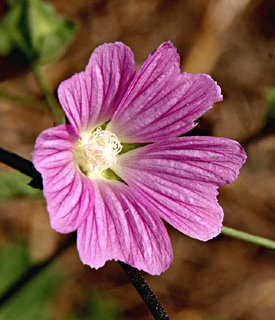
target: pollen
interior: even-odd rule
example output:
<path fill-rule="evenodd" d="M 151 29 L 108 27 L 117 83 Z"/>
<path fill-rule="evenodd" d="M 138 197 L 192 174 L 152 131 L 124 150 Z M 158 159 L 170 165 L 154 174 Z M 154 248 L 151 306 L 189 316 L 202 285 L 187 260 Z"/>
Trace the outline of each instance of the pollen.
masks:
<path fill-rule="evenodd" d="M 100 172 L 109 168 L 112 164 L 116 163 L 116 158 L 119 153 L 122 149 L 122 146 L 119 141 L 115 134 L 106 130 L 102 130 L 99 126 L 97 129 L 89 134 L 84 134 L 78 142 L 75 147 L 74 157 L 81 171 L 85 174 L 89 176 L 89 174 L 95 171 Z"/>

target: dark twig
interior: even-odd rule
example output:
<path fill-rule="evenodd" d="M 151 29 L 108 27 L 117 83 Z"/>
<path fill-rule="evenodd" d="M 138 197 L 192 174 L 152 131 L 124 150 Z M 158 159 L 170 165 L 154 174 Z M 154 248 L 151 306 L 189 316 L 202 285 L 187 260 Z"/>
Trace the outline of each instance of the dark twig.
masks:
<path fill-rule="evenodd" d="M 0 162 L 4 163 L 9 166 L 27 175 L 34 179 L 28 184 L 34 188 L 41 189 L 43 188 L 42 179 L 41 175 L 40 174 L 35 168 L 32 162 L 21 157 L 15 154 L 0 148 Z"/>
<path fill-rule="evenodd" d="M 118 261 L 124 271 L 127 275 L 129 279 L 145 303 L 156 320 L 168 320 L 169 318 L 162 306 L 142 275 L 141 274 L 138 270 L 120 261 Z"/>
<path fill-rule="evenodd" d="M 156 320 L 169 320 L 168 316 L 155 295 L 152 291 L 142 275 L 138 270 L 124 263 L 119 261 L 119 263 L 131 282 L 134 286 Z M 31 162 L 17 155 L 0 148 L 0 161 L 12 167 L 33 178 L 30 184 L 32 187 L 42 189 L 43 187 L 41 175 L 35 168 Z M 64 250 L 73 243 L 70 237 L 69 240 L 59 247 L 57 251 L 45 262 L 41 264 L 32 266 L 15 284 L 14 283 L 0 299 L 0 306 L 4 303 L 22 288 L 27 282 L 35 277 L 39 273 Z"/>

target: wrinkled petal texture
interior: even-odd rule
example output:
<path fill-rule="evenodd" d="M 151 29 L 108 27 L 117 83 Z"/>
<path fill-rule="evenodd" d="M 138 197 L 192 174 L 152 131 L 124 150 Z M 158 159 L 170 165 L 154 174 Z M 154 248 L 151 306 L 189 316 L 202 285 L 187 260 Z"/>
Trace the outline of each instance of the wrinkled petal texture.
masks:
<path fill-rule="evenodd" d="M 239 169 L 245 161 L 246 156 L 241 146 L 236 142 L 225 138 L 207 137 L 179 137 L 151 144 L 128 152 L 119 156 L 117 163 L 112 169 L 130 186 L 136 189 L 141 195 L 145 197 L 158 209 L 160 216 L 180 231 L 191 237 L 206 241 L 220 233 L 223 216 L 223 212 L 217 201 L 217 188 L 233 181 L 237 176 Z"/>
<path fill-rule="evenodd" d="M 112 44 L 105 44 L 95 49 L 84 72 L 76 74 L 69 79 L 62 82 L 58 89 L 58 94 L 59 100 L 66 115 L 70 122 L 78 133 L 90 130 L 97 126 L 101 125 L 105 122 L 111 119 L 135 74 L 135 65 L 133 53 L 128 47 L 121 43 L 117 42 Z"/>
<path fill-rule="evenodd" d="M 196 74 L 180 73 L 179 62 L 179 57 L 175 49 L 171 43 L 164 43 L 145 60 L 132 82 L 114 116 L 108 126 L 108 130 L 115 132 L 120 140 L 127 143 L 152 142 L 178 136 L 190 130 L 195 126 L 193 122 L 209 109 L 212 107 L 213 103 L 222 99 L 220 88 L 208 75 L 202 74 Z"/>
<path fill-rule="evenodd" d="M 78 230 L 77 243 L 78 249 L 82 262 L 96 268 L 103 266 L 107 260 L 113 259 L 122 261 L 132 266 L 150 273 L 151 274 L 159 274 L 167 269 L 172 260 L 172 251 L 170 241 L 166 230 L 160 218 L 155 212 L 154 208 L 144 199 L 138 197 L 133 190 L 122 183 L 115 181 L 106 180 L 94 182 L 95 194 L 95 201 L 93 210 Z"/>
<path fill-rule="evenodd" d="M 94 193 L 92 181 L 82 174 L 76 166 L 73 160 L 73 147 L 75 142 L 79 138 L 73 129 L 71 125 L 61 125 L 54 128 L 48 129 L 41 133 L 36 142 L 33 154 L 33 163 L 37 170 L 42 174 L 44 195 L 47 200 L 47 207 L 50 217 L 50 221 L 52 228 L 61 233 L 68 233 L 76 230 L 86 218 L 89 213 L 92 209 L 94 197 Z"/>

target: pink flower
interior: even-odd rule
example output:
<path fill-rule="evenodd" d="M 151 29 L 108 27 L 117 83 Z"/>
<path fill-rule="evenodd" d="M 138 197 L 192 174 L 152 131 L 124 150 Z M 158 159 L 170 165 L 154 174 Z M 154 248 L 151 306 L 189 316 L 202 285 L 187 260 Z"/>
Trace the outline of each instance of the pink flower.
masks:
<path fill-rule="evenodd" d="M 220 234 L 224 210 L 217 203 L 217 188 L 233 181 L 246 158 L 243 148 L 235 141 L 223 138 L 211 137 L 178 137 L 195 127 L 194 121 L 212 107 L 213 103 L 222 99 L 219 86 L 207 75 L 180 73 L 178 53 L 171 43 L 164 43 L 146 59 L 136 75 L 133 53 L 123 43 L 103 44 L 95 49 L 85 70 L 62 82 L 58 90 L 59 100 L 70 123 L 45 130 L 37 139 L 33 156 L 34 165 L 43 177 L 44 191 L 52 228 L 61 233 L 67 233 L 77 230 L 77 245 L 81 261 L 94 268 L 102 267 L 108 259 L 119 260 L 151 274 L 159 274 L 167 269 L 172 260 L 172 250 L 168 235 L 161 218 L 188 236 L 205 241 Z"/>

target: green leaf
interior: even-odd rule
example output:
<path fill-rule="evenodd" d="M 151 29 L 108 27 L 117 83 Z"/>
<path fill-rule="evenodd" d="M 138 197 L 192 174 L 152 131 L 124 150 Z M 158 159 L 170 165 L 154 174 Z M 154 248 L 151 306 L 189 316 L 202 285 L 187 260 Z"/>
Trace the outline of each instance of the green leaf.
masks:
<path fill-rule="evenodd" d="M 78 308 L 78 310 L 67 317 L 66 320 L 88 320 L 92 319 L 103 320 L 122 320 L 123 318 L 119 312 L 118 312 L 114 302 L 107 298 L 103 296 L 96 293 L 92 293 L 94 294 L 89 295 L 82 308 Z"/>
<path fill-rule="evenodd" d="M 48 303 L 57 287 L 60 283 L 62 277 L 59 271 L 50 266 L 28 283 L 13 297 L 4 304 L 0 310 L 0 320 L 14 319 L 23 320 L 48 320 L 49 316 L 47 312 Z M 6 285 L 7 277 L 10 283 L 13 283 L 19 275 L 23 273 L 29 265 L 29 260 L 27 254 L 26 247 L 23 252 L 21 247 L 14 246 L 10 246 L 1 250 L 0 257 L 1 261 L 0 268 L 0 274 L 1 292 Z M 5 282 L 5 286 L 1 284 Z M 7 269 L 9 265 L 10 270 Z M 16 276 L 13 274 L 15 272 Z"/>
<path fill-rule="evenodd" d="M 275 88 L 270 88 L 265 91 L 264 96 L 266 100 L 266 108 L 263 120 L 263 125 L 262 132 L 270 134 L 275 132 Z"/>
<path fill-rule="evenodd" d="M 266 100 L 267 105 L 266 116 L 265 114 L 266 120 L 274 120 L 275 118 L 275 88 L 271 88 L 267 90 L 266 90 L 264 95 Z"/>
<path fill-rule="evenodd" d="M 27 184 L 30 182 L 30 178 L 23 174 L 19 172 L 15 171 L 11 171 L 9 172 L 0 174 L 0 201 L 3 200 L 19 197 L 37 197 L 42 196 L 42 191 L 31 187 Z"/>
<path fill-rule="evenodd" d="M 17 243 L 13 244 L 8 244 L 0 248 L 0 294 L 3 294 L 15 280 L 19 278 L 27 269 L 30 265 L 30 260 L 26 245 L 21 243 Z"/>
<path fill-rule="evenodd" d="M 9 7 L 9 11 L 4 17 L 0 24 L 0 54 L 11 59 L 17 58 L 18 61 L 25 65 L 27 64 L 46 63 L 58 57 L 75 34 L 77 28 L 76 24 L 68 21 L 62 16 L 55 14 L 54 8 L 51 3 L 40 0 L 8 0 Z"/>

